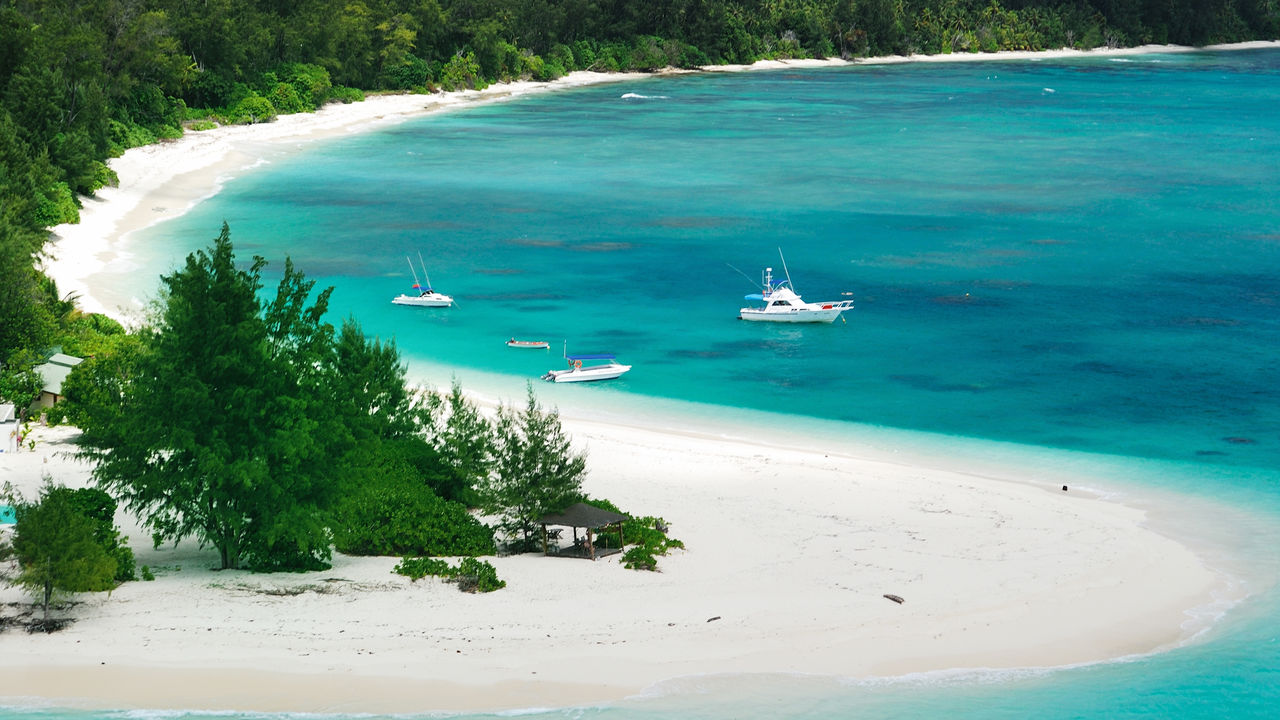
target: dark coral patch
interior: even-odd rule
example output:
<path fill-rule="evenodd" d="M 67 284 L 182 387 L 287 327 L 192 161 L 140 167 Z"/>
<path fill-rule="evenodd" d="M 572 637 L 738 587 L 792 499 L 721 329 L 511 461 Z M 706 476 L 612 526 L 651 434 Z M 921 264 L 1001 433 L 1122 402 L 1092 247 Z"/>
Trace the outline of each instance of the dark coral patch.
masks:
<path fill-rule="evenodd" d="M 1223 441 L 1230 444 L 1239 445 L 1250 445 L 1257 444 L 1257 440 L 1248 437 L 1236 436 L 1230 436 L 1222 438 Z"/>

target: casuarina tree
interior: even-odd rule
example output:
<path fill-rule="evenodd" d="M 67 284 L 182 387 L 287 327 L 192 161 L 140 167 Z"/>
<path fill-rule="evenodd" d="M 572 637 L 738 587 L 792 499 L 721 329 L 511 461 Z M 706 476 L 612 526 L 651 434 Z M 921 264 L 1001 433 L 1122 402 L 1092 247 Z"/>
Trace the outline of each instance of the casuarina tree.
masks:
<path fill-rule="evenodd" d="M 496 424 L 497 448 L 493 471 L 480 489 L 484 510 L 500 517 L 500 528 L 526 548 L 532 546 L 532 534 L 542 516 L 561 511 L 573 503 L 582 499 L 581 484 L 586 468 L 586 454 L 573 451 L 568 436 L 564 433 L 557 410 L 546 411 L 541 408 L 530 385 L 524 410 L 504 406 L 500 408 Z"/>
<path fill-rule="evenodd" d="M 238 268 L 226 224 L 210 248 L 191 254 L 182 268 L 162 278 L 164 293 L 154 325 L 142 334 L 142 345 L 114 411 L 82 420 L 84 454 L 97 461 L 94 478 L 140 517 L 157 542 L 190 538 L 217 548 L 223 568 L 299 569 L 324 567 L 331 551 L 326 514 L 339 490 L 340 457 L 351 445 L 351 436 L 334 414 L 333 328 L 321 320 L 327 306 L 328 290 L 309 304 L 312 285 L 288 264 L 275 299 L 264 307 L 258 296 L 264 259 L 256 258 L 248 268 Z"/>

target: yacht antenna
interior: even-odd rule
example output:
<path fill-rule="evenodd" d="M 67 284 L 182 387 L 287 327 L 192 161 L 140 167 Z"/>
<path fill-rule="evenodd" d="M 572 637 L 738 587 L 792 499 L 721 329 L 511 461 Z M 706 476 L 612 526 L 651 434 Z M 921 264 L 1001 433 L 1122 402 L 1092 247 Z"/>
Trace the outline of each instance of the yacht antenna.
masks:
<path fill-rule="evenodd" d="M 798 292 L 795 288 L 791 281 L 789 274 L 784 257 L 780 247 L 778 248 L 784 269 L 784 272 L 787 277 L 787 282 L 792 292 Z"/>

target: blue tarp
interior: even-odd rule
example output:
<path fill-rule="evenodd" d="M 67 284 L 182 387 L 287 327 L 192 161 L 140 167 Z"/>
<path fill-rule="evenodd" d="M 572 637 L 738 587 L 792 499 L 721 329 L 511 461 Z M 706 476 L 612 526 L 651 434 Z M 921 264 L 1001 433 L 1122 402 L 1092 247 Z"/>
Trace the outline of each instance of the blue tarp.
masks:
<path fill-rule="evenodd" d="M 574 355 L 567 355 L 566 357 L 569 361 L 582 360 L 588 360 L 615 359 L 615 354 L 576 354 Z"/>

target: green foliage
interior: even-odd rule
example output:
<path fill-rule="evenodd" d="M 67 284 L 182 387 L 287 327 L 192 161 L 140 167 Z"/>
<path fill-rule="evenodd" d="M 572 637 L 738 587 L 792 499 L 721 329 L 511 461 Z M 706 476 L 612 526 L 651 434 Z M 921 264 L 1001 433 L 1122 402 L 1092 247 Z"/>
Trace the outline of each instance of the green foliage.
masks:
<path fill-rule="evenodd" d="M 131 581 L 135 579 L 135 560 L 132 550 L 125 544 L 127 540 L 114 525 L 114 518 L 117 505 L 116 501 L 103 491 L 91 488 L 71 489 L 63 487 L 49 487 L 45 489 L 42 502 L 47 502 L 51 497 L 62 496 L 57 499 L 65 502 L 74 510 L 92 521 L 94 528 L 94 539 L 116 563 L 116 570 L 114 578 L 117 582 Z"/>
<path fill-rule="evenodd" d="M 451 577 L 457 569 L 444 560 L 430 557 L 422 557 L 412 558 L 406 557 L 394 568 L 393 572 L 410 578 L 415 581 L 427 576 L 444 577 Z"/>
<path fill-rule="evenodd" d="M 166 295 L 155 326 L 140 335 L 141 350 L 105 363 L 97 377 L 112 377 L 101 395 L 75 396 L 84 455 L 97 460 L 95 477 L 101 487 L 113 491 L 159 539 L 194 538 L 218 548 L 223 568 L 303 569 L 323 566 L 331 551 L 327 514 L 338 494 L 341 465 L 336 460 L 352 446 L 333 402 L 332 327 L 322 322 L 329 291 L 321 292 L 308 307 L 312 286 L 287 263 L 275 300 L 264 308 L 259 301 L 261 258 L 246 269 L 237 269 L 226 225 L 210 249 L 189 255 L 185 267 L 163 278 Z"/>
<path fill-rule="evenodd" d="M 64 353 L 83 358 L 111 351 L 114 347 L 125 335 L 124 328 L 115 320 L 103 314 L 84 314 L 74 309 L 74 298 L 72 298 L 73 311 L 66 314 L 61 321 L 56 344 L 61 346 Z"/>
<path fill-rule="evenodd" d="M 657 560 L 651 550 L 644 546 L 634 546 L 623 553 L 621 560 L 624 567 L 628 569 L 655 571 L 657 570 Z"/>
<path fill-rule="evenodd" d="M 278 77 L 294 89 L 303 109 L 313 110 L 319 107 L 328 99 L 333 88 L 329 71 L 320 65 L 300 62 L 282 64 L 278 70 Z"/>
<path fill-rule="evenodd" d="M 21 414 L 20 420 L 25 418 L 26 409 L 39 398 L 43 382 L 34 369 L 38 359 L 35 355 L 15 353 L 8 362 L 0 366 L 0 399 L 14 404 Z"/>
<path fill-rule="evenodd" d="M 77 223 L 79 219 L 78 207 L 74 196 L 69 186 L 63 182 L 58 182 L 37 191 L 35 219 L 40 225 L 48 227 L 66 223 Z"/>
<path fill-rule="evenodd" d="M 111 342 L 99 347 L 97 353 L 73 368 L 63 383 L 64 400 L 55 407 L 61 410 L 66 420 L 81 428 L 94 427 L 97 441 L 113 445 L 125 443 L 125 438 L 117 436 L 128 424 L 126 399 L 130 385 L 137 376 L 142 355 L 146 349 L 139 335 L 110 335 Z"/>
<path fill-rule="evenodd" d="M 435 576 L 458 584 L 459 589 L 465 592 L 490 592 L 506 587 L 506 582 L 499 579 L 496 570 L 490 563 L 470 557 L 462 558 L 458 565 L 454 566 L 443 560 L 428 558 L 404 558 L 392 571 L 416 580 L 429 576 Z"/>
<path fill-rule="evenodd" d="M 429 88 L 432 80 L 430 66 L 426 61 L 416 56 L 409 55 L 402 62 L 384 68 L 381 78 L 381 85 L 387 89 L 398 90 L 416 90 Z"/>
<path fill-rule="evenodd" d="M 497 444 L 493 471 L 479 489 L 482 509 L 499 518 L 499 527 L 506 536 L 529 548 L 533 546 L 533 532 L 544 515 L 562 510 L 582 497 L 580 486 L 586 469 L 586 454 L 573 451 L 568 437 L 564 434 L 557 411 L 543 411 L 530 385 L 527 390 L 527 402 L 522 412 L 505 405 L 499 408 L 496 426 Z"/>
<path fill-rule="evenodd" d="M 311 108 L 305 105 L 294 86 L 287 83 L 279 82 L 272 88 L 267 97 L 274 109 L 281 114 L 290 114 L 302 112 Z"/>
<path fill-rule="evenodd" d="M 485 593 L 497 590 L 506 586 L 506 582 L 499 579 L 495 568 L 487 561 L 478 560 L 473 557 L 466 557 L 461 560 L 456 572 L 456 581 L 459 585 L 459 589 L 465 592 L 480 592 Z"/>
<path fill-rule="evenodd" d="M 671 549 L 684 549 L 683 541 L 667 536 L 667 522 L 661 518 L 651 516 L 633 517 L 621 510 L 611 502 L 605 499 L 593 499 L 589 498 L 582 501 L 590 505 L 629 516 L 623 523 L 623 543 L 634 546 L 623 553 L 622 561 L 624 568 L 657 571 L 657 556 L 667 555 Z M 597 544 L 601 547 L 617 547 L 618 539 L 611 533 L 598 535 Z"/>
<path fill-rule="evenodd" d="M 443 398 L 442 413 L 436 412 L 437 426 L 443 416 L 443 424 L 434 429 L 433 446 L 443 468 L 448 470 L 435 486 L 436 492 L 449 499 L 473 505 L 478 503 L 476 488 L 486 481 L 496 462 L 495 453 L 494 427 L 463 394 L 460 384 L 454 379 L 449 395 Z"/>
<path fill-rule="evenodd" d="M 335 549 L 349 555 L 409 555 L 436 556 L 491 555 L 495 550 L 492 531 L 471 516 L 463 505 L 442 499 L 421 481 L 413 468 L 404 462 L 392 462 L 369 473 L 340 503 L 334 514 Z"/>
<path fill-rule="evenodd" d="M 240 100 L 227 114 L 227 120 L 233 124 L 252 124 L 269 122 L 275 119 L 277 112 L 270 99 L 260 96 L 255 93 Z"/>
<path fill-rule="evenodd" d="M 482 89 L 488 85 L 481 77 L 481 69 L 474 53 L 469 51 L 468 52 L 455 54 L 441 69 L 439 73 L 439 83 L 441 88 L 446 91 L 451 91 L 465 89 Z"/>
<path fill-rule="evenodd" d="M 99 540 L 100 523 L 85 514 L 72 493 L 46 483 L 36 503 L 15 502 L 18 518 L 12 542 L 12 550 L 19 563 L 19 573 L 10 581 L 36 597 L 47 621 L 50 606 L 58 596 L 73 593 L 107 591 L 116 586 L 117 562 Z"/>
<path fill-rule="evenodd" d="M 154 581 L 155 577 L 151 570 L 150 570 L 149 566 L 143 565 L 140 570 L 140 576 L 143 581 Z"/>
<path fill-rule="evenodd" d="M 335 86 L 330 91 L 328 97 L 328 101 L 338 102 L 346 104 L 363 101 L 365 97 L 364 93 L 358 89 L 341 86 Z"/>

